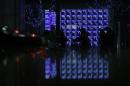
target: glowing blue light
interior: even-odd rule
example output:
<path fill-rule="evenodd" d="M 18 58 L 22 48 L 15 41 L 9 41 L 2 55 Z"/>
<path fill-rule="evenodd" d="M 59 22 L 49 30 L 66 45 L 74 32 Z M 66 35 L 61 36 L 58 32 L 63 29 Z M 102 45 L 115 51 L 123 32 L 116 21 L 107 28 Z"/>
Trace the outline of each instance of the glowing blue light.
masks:
<path fill-rule="evenodd" d="M 51 31 L 51 25 L 53 25 L 56 29 L 56 12 L 55 12 L 51 10 L 45 10 L 45 30 Z"/>
<path fill-rule="evenodd" d="M 85 28 L 88 33 L 89 31 L 90 36 L 89 38 L 91 46 L 98 46 L 98 32 L 101 28 L 106 27 L 109 25 L 108 14 L 109 16 L 108 11 L 108 9 L 62 9 L 61 12 L 60 24 L 60 28 L 63 30 L 66 35 L 67 39 L 72 40 L 67 42 L 69 43 L 67 44 L 71 44 L 69 45 L 73 44 L 73 39 L 74 39 L 80 36 L 80 35 L 78 32 L 77 34 L 78 31 L 79 26 L 81 28 Z M 74 28 L 75 33 L 74 33 L 70 30 L 73 30 Z M 74 34 L 72 37 L 72 33 Z M 75 28 L 72 27 L 76 26 L 75 27 Z M 69 24 L 69 28 L 68 26 Z"/>

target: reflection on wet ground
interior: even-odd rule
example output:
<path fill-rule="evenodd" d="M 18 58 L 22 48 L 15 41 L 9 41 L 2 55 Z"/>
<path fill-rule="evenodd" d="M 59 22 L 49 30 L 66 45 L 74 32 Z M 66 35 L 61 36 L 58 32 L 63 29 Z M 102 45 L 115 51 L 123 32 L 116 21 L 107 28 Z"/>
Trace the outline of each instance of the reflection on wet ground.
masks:
<path fill-rule="evenodd" d="M 109 79 L 109 61 L 107 55 L 100 56 L 102 55 L 98 54 L 100 53 L 99 50 L 94 48 L 95 49 L 90 49 L 87 51 L 81 54 L 79 48 L 78 50 L 76 49 L 67 48 L 64 53 L 62 57 L 60 58 L 60 62 L 59 66 L 60 70 L 58 74 L 60 74 L 60 78 L 63 79 L 79 79 L 77 80 L 82 79 Z M 57 63 L 56 59 L 52 60 L 51 58 L 46 58 L 45 61 L 45 79 L 55 78 L 57 74 L 57 66 L 56 68 Z"/>
<path fill-rule="evenodd" d="M 127 64 L 127 68 L 130 66 L 129 62 L 125 63 L 124 65 L 123 60 L 123 59 L 117 57 L 116 52 L 116 51 L 111 49 L 105 50 L 99 48 L 81 49 L 77 47 L 71 47 L 59 48 L 47 49 L 43 47 L 39 47 L 37 48 L 33 48 L 13 49 L 1 49 L 0 54 L 0 81 L 1 81 L 0 85 L 3 86 L 26 86 L 30 85 L 37 86 L 41 86 L 45 84 L 50 84 L 54 83 L 59 85 L 63 83 L 75 83 L 82 82 L 82 84 L 93 84 L 93 81 L 95 84 L 100 83 L 117 83 L 121 81 L 125 78 L 126 81 L 128 79 L 124 77 L 129 75 L 128 71 L 124 68 L 125 64 Z M 123 71 L 122 73 L 122 69 L 126 70 L 125 72 Z M 126 72 L 128 74 L 123 74 Z"/>

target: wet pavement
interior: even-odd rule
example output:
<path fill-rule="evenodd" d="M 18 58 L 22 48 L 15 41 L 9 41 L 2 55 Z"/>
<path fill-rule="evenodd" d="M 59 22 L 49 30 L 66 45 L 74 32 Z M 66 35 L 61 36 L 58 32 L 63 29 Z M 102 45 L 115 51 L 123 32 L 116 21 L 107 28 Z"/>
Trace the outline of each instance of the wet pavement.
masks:
<path fill-rule="evenodd" d="M 0 86 L 32 86 L 30 85 L 37 86 L 42 86 L 46 84 L 46 86 L 52 84 L 60 85 L 65 84 L 77 84 L 82 85 L 80 84 L 91 85 L 95 84 L 93 85 L 116 84 L 123 84 L 126 86 L 128 86 L 124 84 L 127 84 L 130 76 L 130 69 L 129 71 L 130 66 L 130 62 L 129 58 L 130 54 L 129 50 L 121 50 L 120 56 L 117 55 L 117 51 L 112 49 L 89 48 L 83 49 L 82 49 L 78 47 L 68 47 L 60 48 L 62 47 L 52 48 L 40 47 L 42 46 L 39 47 L 29 48 L 25 48 L 9 49 L 1 49 L 0 54 Z"/>

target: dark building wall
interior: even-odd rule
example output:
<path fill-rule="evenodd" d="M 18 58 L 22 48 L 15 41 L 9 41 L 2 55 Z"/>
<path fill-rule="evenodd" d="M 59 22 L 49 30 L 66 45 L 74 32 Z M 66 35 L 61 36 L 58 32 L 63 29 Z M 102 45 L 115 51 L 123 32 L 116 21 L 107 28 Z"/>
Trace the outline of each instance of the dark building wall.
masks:
<path fill-rule="evenodd" d="M 0 3 L 0 27 L 1 27 L 3 23 L 3 19 L 4 15 L 3 14 L 5 10 L 4 9 L 4 0 L 1 0 Z"/>
<path fill-rule="evenodd" d="M 6 25 L 10 27 L 11 28 L 16 27 L 14 26 L 19 26 L 19 13 L 20 15 L 19 10 L 20 12 L 19 7 L 19 0 L 1 0 L 0 3 L 0 25 Z"/>

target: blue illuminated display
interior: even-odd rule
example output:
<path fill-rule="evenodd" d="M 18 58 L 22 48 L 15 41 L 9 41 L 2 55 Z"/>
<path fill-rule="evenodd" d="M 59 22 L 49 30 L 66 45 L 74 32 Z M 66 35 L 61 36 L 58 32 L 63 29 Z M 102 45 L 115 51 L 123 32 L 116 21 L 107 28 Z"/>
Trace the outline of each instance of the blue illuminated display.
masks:
<path fill-rule="evenodd" d="M 45 30 L 51 31 L 51 25 L 53 25 L 56 29 L 56 12 L 55 12 L 51 10 L 45 10 Z"/>
<path fill-rule="evenodd" d="M 98 43 L 99 36 L 98 35 L 99 30 L 105 27 L 109 26 L 109 22 L 108 18 L 109 12 L 108 14 L 108 9 L 62 9 L 60 15 L 61 15 L 60 20 L 60 28 L 64 31 L 65 35 L 70 42 L 72 43 L 73 41 L 73 39 L 75 39 L 80 36 L 80 29 L 82 28 L 86 29 L 86 30 L 89 34 L 88 38 L 89 38 L 91 46 L 98 46 L 99 41 Z"/>
<path fill-rule="evenodd" d="M 56 62 L 53 63 L 51 59 L 52 58 L 49 58 L 45 59 L 45 79 L 52 79 L 56 77 L 57 73 Z"/>
<path fill-rule="evenodd" d="M 60 68 L 61 74 L 60 73 L 61 79 L 108 79 L 109 77 L 109 61 L 108 63 L 107 59 L 105 59 L 98 55 L 98 53 L 96 53 L 96 50 L 93 50 L 91 49 L 88 54 L 85 58 L 81 58 L 81 54 L 80 56 L 79 52 L 75 51 L 76 50 L 70 51 L 72 50 L 67 50 L 67 51 L 64 56 L 65 57 L 61 60 L 60 64 Z"/>

